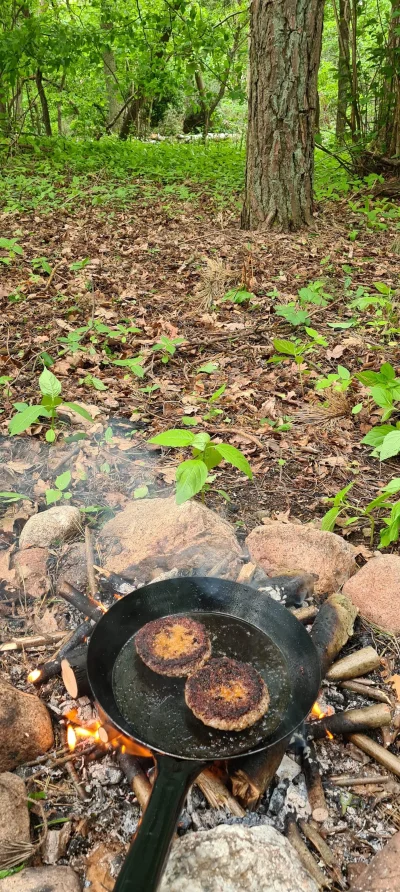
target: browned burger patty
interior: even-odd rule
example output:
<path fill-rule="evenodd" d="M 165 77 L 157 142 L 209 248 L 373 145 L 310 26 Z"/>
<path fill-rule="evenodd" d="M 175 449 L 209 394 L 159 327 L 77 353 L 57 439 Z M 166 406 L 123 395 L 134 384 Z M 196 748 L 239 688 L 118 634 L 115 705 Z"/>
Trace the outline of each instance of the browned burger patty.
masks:
<path fill-rule="evenodd" d="M 178 616 L 167 616 L 146 624 L 137 633 L 135 637 L 135 644 L 137 652 L 145 664 L 156 673 L 168 676 L 187 676 L 201 667 L 209 658 L 211 654 L 211 643 L 203 625 L 188 617 Z"/>
<path fill-rule="evenodd" d="M 267 687 L 261 676 L 250 664 L 225 657 L 210 659 L 206 665 L 188 678 L 185 685 L 185 699 L 188 706 L 197 718 L 206 725 L 222 730 L 240 731 L 253 725 L 267 712 L 270 700 Z"/>

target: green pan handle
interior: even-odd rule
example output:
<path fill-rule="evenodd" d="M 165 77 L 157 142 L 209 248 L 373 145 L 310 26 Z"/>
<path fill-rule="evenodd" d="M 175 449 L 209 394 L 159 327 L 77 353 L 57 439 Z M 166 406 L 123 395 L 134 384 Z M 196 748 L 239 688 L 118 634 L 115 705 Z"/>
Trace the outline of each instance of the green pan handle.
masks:
<path fill-rule="evenodd" d="M 157 775 L 151 796 L 116 883 L 114 892 L 156 892 L 161 879 L 183 803 L 190 785 L 203 769 L 206 763 L 180 759 L 165 755 L 157 755 Z"/>

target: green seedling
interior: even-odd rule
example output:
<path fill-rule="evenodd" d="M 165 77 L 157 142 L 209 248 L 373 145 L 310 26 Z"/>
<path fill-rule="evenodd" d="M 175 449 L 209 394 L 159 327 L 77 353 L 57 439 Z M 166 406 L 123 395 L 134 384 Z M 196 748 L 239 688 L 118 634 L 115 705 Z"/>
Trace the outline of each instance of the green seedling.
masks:
<path fill-rule="evenodd" d="M 12 417 L 9 423 L 9 435 L 21 434 L 40 419 L 46 419 L 50 425 L 45 435 L 47 442 L 52 443 L 56 440 L 55 424 L 58 410 L 64 406 L 70 408 L 83 418 L 90 421 L 94 420 L 83 407 L 76 403 L 63 400 L 61 396 L 62 384 L 49 369 L 45 368 L 39 378 L 39 387 L 42 397 L 39 404 L 30 406 L 24 403 L 17 403 L 13 405 L 17 410 L 16 414 Z"/>
<path fill-rule="evenodd" d="M 161 352 L 162 354 L 161 362 L 164 364 L 167 364 L 175 353 L 178 346 L 185 342 L 185 338 L 181 337 L 170 338 L 162 334 L 159 341 L 152 348 L 152 352 Z"/>
<path fill-rule="evenodd" d="M 71 480 L 71 474 L 69 470 L 67 470 L 56 478 L 54 489 L 47 489 L 45 494 L 46 496 L 46 501 L 47 505 L 53 504 L 63 499 L 70 500 L 72 497 L 72 493 L 68 490 Z"/>
<path fill-rule="evenodd" d="M 316 391 L 320 391 L 329 388 L 336 392 L 346 392 L 350 386 L 352 381 L 351 374 L 348 369 L 338 364 L 337 373 L 332 373 L 318 380 L 315 387 Z"/>
<path fill-rule="evenodd" d="M 16 239 L 9 239 L 2 237 L 0 239 L 0 249 L 7 252 L 6 256 L 2 255 L 0 257 L 0 262 L 8 266 L 15 260 L 17 256 L 23 256 L 23 250 L 21 246 L 17 243 Z"/>

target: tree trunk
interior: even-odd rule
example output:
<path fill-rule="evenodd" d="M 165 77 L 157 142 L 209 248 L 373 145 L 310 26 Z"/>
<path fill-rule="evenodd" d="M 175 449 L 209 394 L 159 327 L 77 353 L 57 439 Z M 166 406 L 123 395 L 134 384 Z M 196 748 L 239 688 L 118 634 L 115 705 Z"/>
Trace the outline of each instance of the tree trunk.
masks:
<path fill-rule="evenodd" d="M 52 137 L 52 131 L 50 119 L 48 103 L 43 84 L 43 77 L 42 73 L 39 68 L 36 73 L 36 83 L 38 91 L 39 98 L 41 105 L 43 122 L 45 130 L 46 135 Z"/>
<path fill-rule="evenodd" d="M 276 222 L 283 230 L 294 230 L 310 223 L 312 215 L 314 159 L 314 129 L 317 100 L 317 80 L 322 38 L 324 0 L 252 0 L 250 27 L 250 76 L 245 202 L 242 213 L 242 229 L 258 229 Z"/>
<path fill-rule="evenodd" d="M 392 14 L 389 39 L 389 59 L 393 73 L 390 86 L 391 106 L 391 113 L 387 121 L 387 138 L 386 140 L 388 156 L 400 155 L 400 17 L 398 0 L 392 0 Z"/>
<path fill-rule="evenodd" d="M 108 105 L 107 114 L 107 124 L 111 123 L 117 115 L 121 106 L 117 81 L 116 78 L 116 63 L 114 53 L 110 48 L 103 52 L 103 65 Z M 110 128 L 114 131 L 119 129 L 118 122 Z"/>
<path fill-rule="evenodd" d="M 337 106 L 336 129 L 336 138 L 341 139 L 345 133 L 349 90 L 350 56 L 350 34 L 349 30 L 350 16 L 350 5 L 349 0 L 339 0 L 338 29 L 338 42 L 339 46 L 338 63 L 338 83 Z"/>

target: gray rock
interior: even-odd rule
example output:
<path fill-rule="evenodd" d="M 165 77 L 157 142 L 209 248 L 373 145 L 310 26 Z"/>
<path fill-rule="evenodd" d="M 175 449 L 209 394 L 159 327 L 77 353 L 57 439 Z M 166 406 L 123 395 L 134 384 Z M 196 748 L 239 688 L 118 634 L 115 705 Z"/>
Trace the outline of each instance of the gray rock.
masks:
<path fill-rule="evenodd" d="M 81 526 L 81 519 L 79 509 L 76 507 L 68 505 L 62 505 L 50 508 L 29 518 L 22 531 L 19 544 L 21 549 L 32 547 L 45 548 L 56 542 L 63 542 L 76 535 Z"/>
<path fill-rule="evenodd" d="M 16 775 L 9 772 L 0 773 L 0 852 L 3 845 L 10 842 L 25 845 L 30 844 L 30 822 L 27 799 L 27 793 L 24 781 Z"/>
<path fill-rule="evenodd" d="M 220 826 L 213 830 L 189 834 L 174 843 L 165 875 L 160 887 L 160 892 L 232 892 L 317 892 L 317 887 L 302 866 L 295 851 L 286 839 L 272 827 L 266 825 L 259 827 L 247 828 L 237 826 Z"/>
<path fill-rule="evenodd" d="M 0 892 L 81 892 L 81 885 L 77 875 L 70 867 L 64 866 L 57 867 L 27 868 L 16 874 L 0 881 Z"/>
<path fill-rule="evenodd" d="M 122 573 L 127 579 L 151 578 L 151 572 L 157 568 L 159 573 L 173 569 L 197 570 L 200 575 L 210 573 L 236 579 L 242 563 L 242 552 L 232 527 L 214 512 L 197 502 L 191 500 L 178 507 L 174 497 L 166 499 L 145 499 L 132 502 L 105 525 L 100 534 L 99 541 L 105 568 L 116 573 Z"/>

